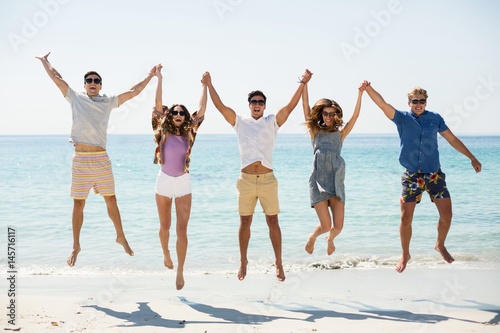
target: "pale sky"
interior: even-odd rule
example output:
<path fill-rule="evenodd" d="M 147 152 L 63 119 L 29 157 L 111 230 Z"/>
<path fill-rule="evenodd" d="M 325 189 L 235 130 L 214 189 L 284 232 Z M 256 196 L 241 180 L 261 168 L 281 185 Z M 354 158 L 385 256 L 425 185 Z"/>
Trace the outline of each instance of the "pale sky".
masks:
<path fill-rule="evenodd" d="M 297 87 L 297 79 L 307 67 L 315 74 L 309 84 L 310 102 L 325 97 L 335 99 L 342 107 L 347 119 L 354 108 L 359 83 L 366 78 L 394 108 L 408 110 L 406 92 L 418 85 L 428 90 L 427 109 L 442 114 L 454 134 L 473 135 L 500 134 L 500 2 L 495 0 L 266 0 L 194 0 L 190 1 L 68 0 L 0 0 L 1 64 L 0 134 L 69 134 L 71 125 L 70 105 L 49 78 L 35 55 L 52 52 L 49 60 L 74 90 L 83 90 L 83 73 L 94 69 L 103 76 L 103 93 L 110 95 L 123 92 L 142 79 L 153 66 L 160 63 L 164 66 L 164 104 L 183 103 L 192 112 L 196 110 L 201 90 L 200 79 L 204 71 L 211 71 L 213 83 L 223 102 L 241 114 L 248 114 L 247 94 L 252 90 L 261 89 L 268 97 L 266 114 L 274 113 L 288 102 Z M 137 97 L 112 112 L 108 134 L 150 134 L 150 112 L 153 105 L 156 82 L 154 77 L 148 87 Z M 365 134 L 396 134 L 396 128 L 365 94 L 359 119 L 352 133 Z M 235 133 L 209 101 L 205 121 L 199 133 Z M 301 102 L 281 129 L 281 133 L 304 133 Z"/>

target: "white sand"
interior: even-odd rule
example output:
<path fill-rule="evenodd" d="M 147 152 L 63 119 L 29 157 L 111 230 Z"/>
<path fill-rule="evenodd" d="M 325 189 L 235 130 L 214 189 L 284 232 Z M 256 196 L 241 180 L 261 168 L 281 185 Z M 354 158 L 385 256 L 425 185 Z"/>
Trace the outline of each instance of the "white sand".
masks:
<path fill-rule="evenodd" d="M 56 275 L 42 276 L 18 275 L 16 328 L 23 332 L 197 332 L 205 333 L 245 332 L 303 332 L 384 332 L 500 332 L 500 270 L 470 270 L 447 265 L 442 268 L 409 268 L 402 274 L 396 273 L 392 268 L 289 272 L 285 283 L 278 283 L 273 275 L 250 272 L 244 281 L 238 281 L 235 274 L 186 275 L 186 287 L 181 291 L 175 291 L 175 275 L 171 270 L 163 275 L 139 276 L 78 276 Z M 15 328 L 8 324 L 5 309 L 0 319 L 2 328 Z M 7 292 L 2 292 L 2 304 L 7 304 Z"/>

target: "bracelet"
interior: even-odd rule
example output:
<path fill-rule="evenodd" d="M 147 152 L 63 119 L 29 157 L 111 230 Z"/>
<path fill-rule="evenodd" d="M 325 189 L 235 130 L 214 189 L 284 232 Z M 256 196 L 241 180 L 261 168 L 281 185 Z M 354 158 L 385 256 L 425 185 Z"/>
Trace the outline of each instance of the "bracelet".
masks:
<path fill-rule="evenodd" d="M 304 82 L 299 76 L 298 79 L 297 83 L 304 84 L 306 84 L 305 80 Z"/>

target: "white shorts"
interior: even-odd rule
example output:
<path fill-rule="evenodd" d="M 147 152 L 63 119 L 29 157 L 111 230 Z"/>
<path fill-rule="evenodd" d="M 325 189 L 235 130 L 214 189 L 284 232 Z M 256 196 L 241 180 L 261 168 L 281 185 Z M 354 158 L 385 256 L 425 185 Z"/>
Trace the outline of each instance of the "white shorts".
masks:
<path fill-rule="evenodd" d="M 165 196 L 170 198 L 181 197 L 188 194 L 191 194 L 191 187 L 190 174 L 186 173 L 182 175 L 177 177 L 173 177 L 166 174 L 160 169 L 157 178 L 155 188 L 155 192 L 160 195 Z"/>

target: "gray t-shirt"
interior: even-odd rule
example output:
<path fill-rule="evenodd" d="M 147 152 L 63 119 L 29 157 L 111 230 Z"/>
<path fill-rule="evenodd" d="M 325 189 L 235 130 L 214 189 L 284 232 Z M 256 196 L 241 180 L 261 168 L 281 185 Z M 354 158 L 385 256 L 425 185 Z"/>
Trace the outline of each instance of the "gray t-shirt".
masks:
<path fill-rule="evenodd" d="M 90 97 L 84 92 L 76 92 L 69 86 L 65 98 L 71 105 L 73 123 L 71 131 L 70 142 L 74 144 L 84 144 L 106 148 L 107 138 L 107 131 L 111 110 L 118 107 L 118 96 L 113 96 L 99 95 L 95 97 Z"/>

